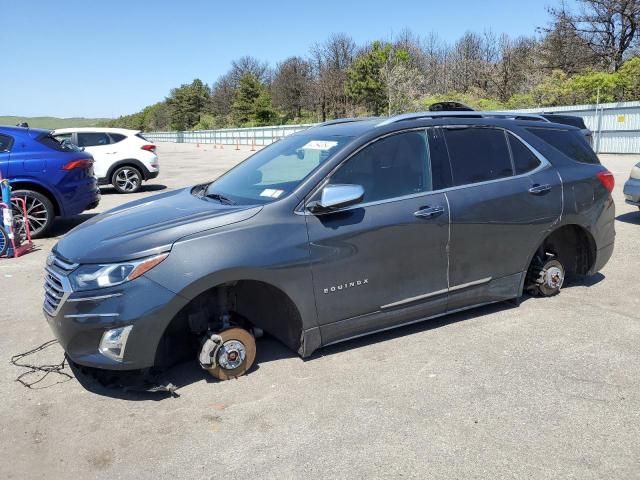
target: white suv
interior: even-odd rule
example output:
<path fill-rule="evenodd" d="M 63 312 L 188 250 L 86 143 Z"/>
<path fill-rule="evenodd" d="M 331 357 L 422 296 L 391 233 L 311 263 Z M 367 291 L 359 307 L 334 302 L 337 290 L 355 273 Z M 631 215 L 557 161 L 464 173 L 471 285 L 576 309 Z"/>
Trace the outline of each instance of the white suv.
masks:
<path fill-rule="evenodd" d="M 149 180 L 157 177 L 159 173 L 159 165 L 155 145 L 144 138 L 140 131 L 115 128 L 68 128 L 55 130 L 53 134 L 59 141 L 68 141 L 84 149 L 94 157 L 94 170 L 100 185 L 111 184 L 120 193 L 132 193 L 139 190 L 143 181 Z"/>

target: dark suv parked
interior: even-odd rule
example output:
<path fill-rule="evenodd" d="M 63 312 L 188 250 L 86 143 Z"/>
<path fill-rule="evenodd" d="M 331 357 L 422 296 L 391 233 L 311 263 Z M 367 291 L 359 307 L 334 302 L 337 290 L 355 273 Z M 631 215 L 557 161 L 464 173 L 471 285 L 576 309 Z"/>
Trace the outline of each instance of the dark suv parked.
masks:
<path fill-rule="evenodd" d="M 190 355 L 220 380 L 241 375 L 252 365 L 256 351 L 254 338 L 265 330 L 305 358 L 321 346 L 485 304 L 519 298 L 526 291 L 545 297 L 558 293 L 567 274 L 590 275 L 602 268 L 611 256 L 614 244 L 613 179 L 576 128 L 499 114 L 428 112 L 374 120 L 339 120 L 286 137 L 259 152 L 213 182 L 132 202 L 90 219 L 59 241 L 47 261 L 44 310 L 48 321 L 73 363 L 113 371 L 169 365 Z"/>

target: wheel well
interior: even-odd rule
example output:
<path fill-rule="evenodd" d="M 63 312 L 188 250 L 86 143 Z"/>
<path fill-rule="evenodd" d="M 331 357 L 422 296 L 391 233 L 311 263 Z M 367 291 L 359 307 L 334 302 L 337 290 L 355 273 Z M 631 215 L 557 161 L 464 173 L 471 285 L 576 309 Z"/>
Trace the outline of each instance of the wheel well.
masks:
<path fill-rule="evenodd" d="M 144 181 L 145 175 L 145 171 L 144 167 L 140 161 L 133 159 L 128 159 L 126 160 L 122 160 L 116 163 L 110 167 L 107 173 L 106 177 L 109 182 L 111 182 L 113 175 L 117 169 L 121 168 L 126 166 L 134 168 L 139 171 Z"/>
<path fill-rule="evenodd" d="M 203 292 L 194 298 L 176 314 L 165 331 L 156 352 L 156 366 L 167 366 L 194 357 L 194 347 L 199 345 L 198 340 L 207 331 L 218 331 L 225 328 L 231 323 L 247 329 L 256 327 L 270 334 L 296 352 L 300 347 L 302 331 L 302 322 L 298 309 L 290 298 L 281 290 L 267 283 L 253 280 L 240 280 L 216 286 Z"/>
<path fill-rule="evenodd" d="M 20 181 L 16 182 L 11 182 L 11 190 L 30 190 L 35 191 L 43 195 L 49 199 L 53 205 L 55 214 L 57 216 L 61 215 L 60 207 L 54 195 L 47 189 L 38 184 L 27 182 L 23 182 Z"/>
<path fill-rule="evenodd" d="M 587 230 L 580 226 L 576 225 L 565 225 L 551 233 L 543 242 L 537 251 L 540 253 L 551 253 L 558 257 L 558 258 L 563 265 L 567 273 L 583 275 L 588 273 L 594 265 L 596 258 L 596 247 L 595 242 L 592 236 Z"/>

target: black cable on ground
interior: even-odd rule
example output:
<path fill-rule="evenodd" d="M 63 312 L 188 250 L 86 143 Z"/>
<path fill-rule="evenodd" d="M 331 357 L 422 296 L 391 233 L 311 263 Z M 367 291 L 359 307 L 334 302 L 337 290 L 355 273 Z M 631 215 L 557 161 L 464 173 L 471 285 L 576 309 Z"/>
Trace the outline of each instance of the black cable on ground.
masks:
<path fill-rule="evenodd" d="M 56 384 L 67 382 L 74 377 L 63 371 L 65 367 L 66 361 L 65 357 L 60 364 L 48 364 L 38 365 L 19 362 L 26 357 L 42 351 L 54 344 L 58 343 L 57 340 L 53 339 L 29 351 L 12 356 L 10 362 L 17 367 L 27 368 L 29 370 L 19 375 L 15 380 L 19 382 L 24 386 L 31 389 L 47 388 Z M 45 379 L 50 373 L 55 373 L 65 378 L 52 384 L 45 387 L 33 387 Z M 42 374 L 36 381 L 27 381 L 26 378 L 38 373 Z"/>

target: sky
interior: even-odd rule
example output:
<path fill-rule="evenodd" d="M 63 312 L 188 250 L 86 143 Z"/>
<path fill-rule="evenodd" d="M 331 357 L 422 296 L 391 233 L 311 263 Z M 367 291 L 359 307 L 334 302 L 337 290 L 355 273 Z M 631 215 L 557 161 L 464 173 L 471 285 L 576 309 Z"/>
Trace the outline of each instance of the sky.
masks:
<path fill-rule="evenodd" d="M 317 2 L 271 0 L 222 2 L 216 1 L 120 0 L 94 1 L 0 0 L 0 44 L 3 50 L 0 71 L 0 115 L 79 117 L 114 117 L 135 112 L 148 105 L 163 100 L 172 88 L 199 78 L 210 85 L 229 69 L 232 60 L 249 54 L 273 65 L 291 55 L 306 56 L 311 46 L 326 39 L 333 32 L 347 32 L 359 45 L 375 39 L 389 39 L 407 27 L 420 36 L 434 31 L 445 41 L 454 42 L 466 31 L 505 33 L 514 36 L 535 34 L 535 28 L 548 22 L 546 8 L 553 0 L 394 0 L 325 0 Z"/>

